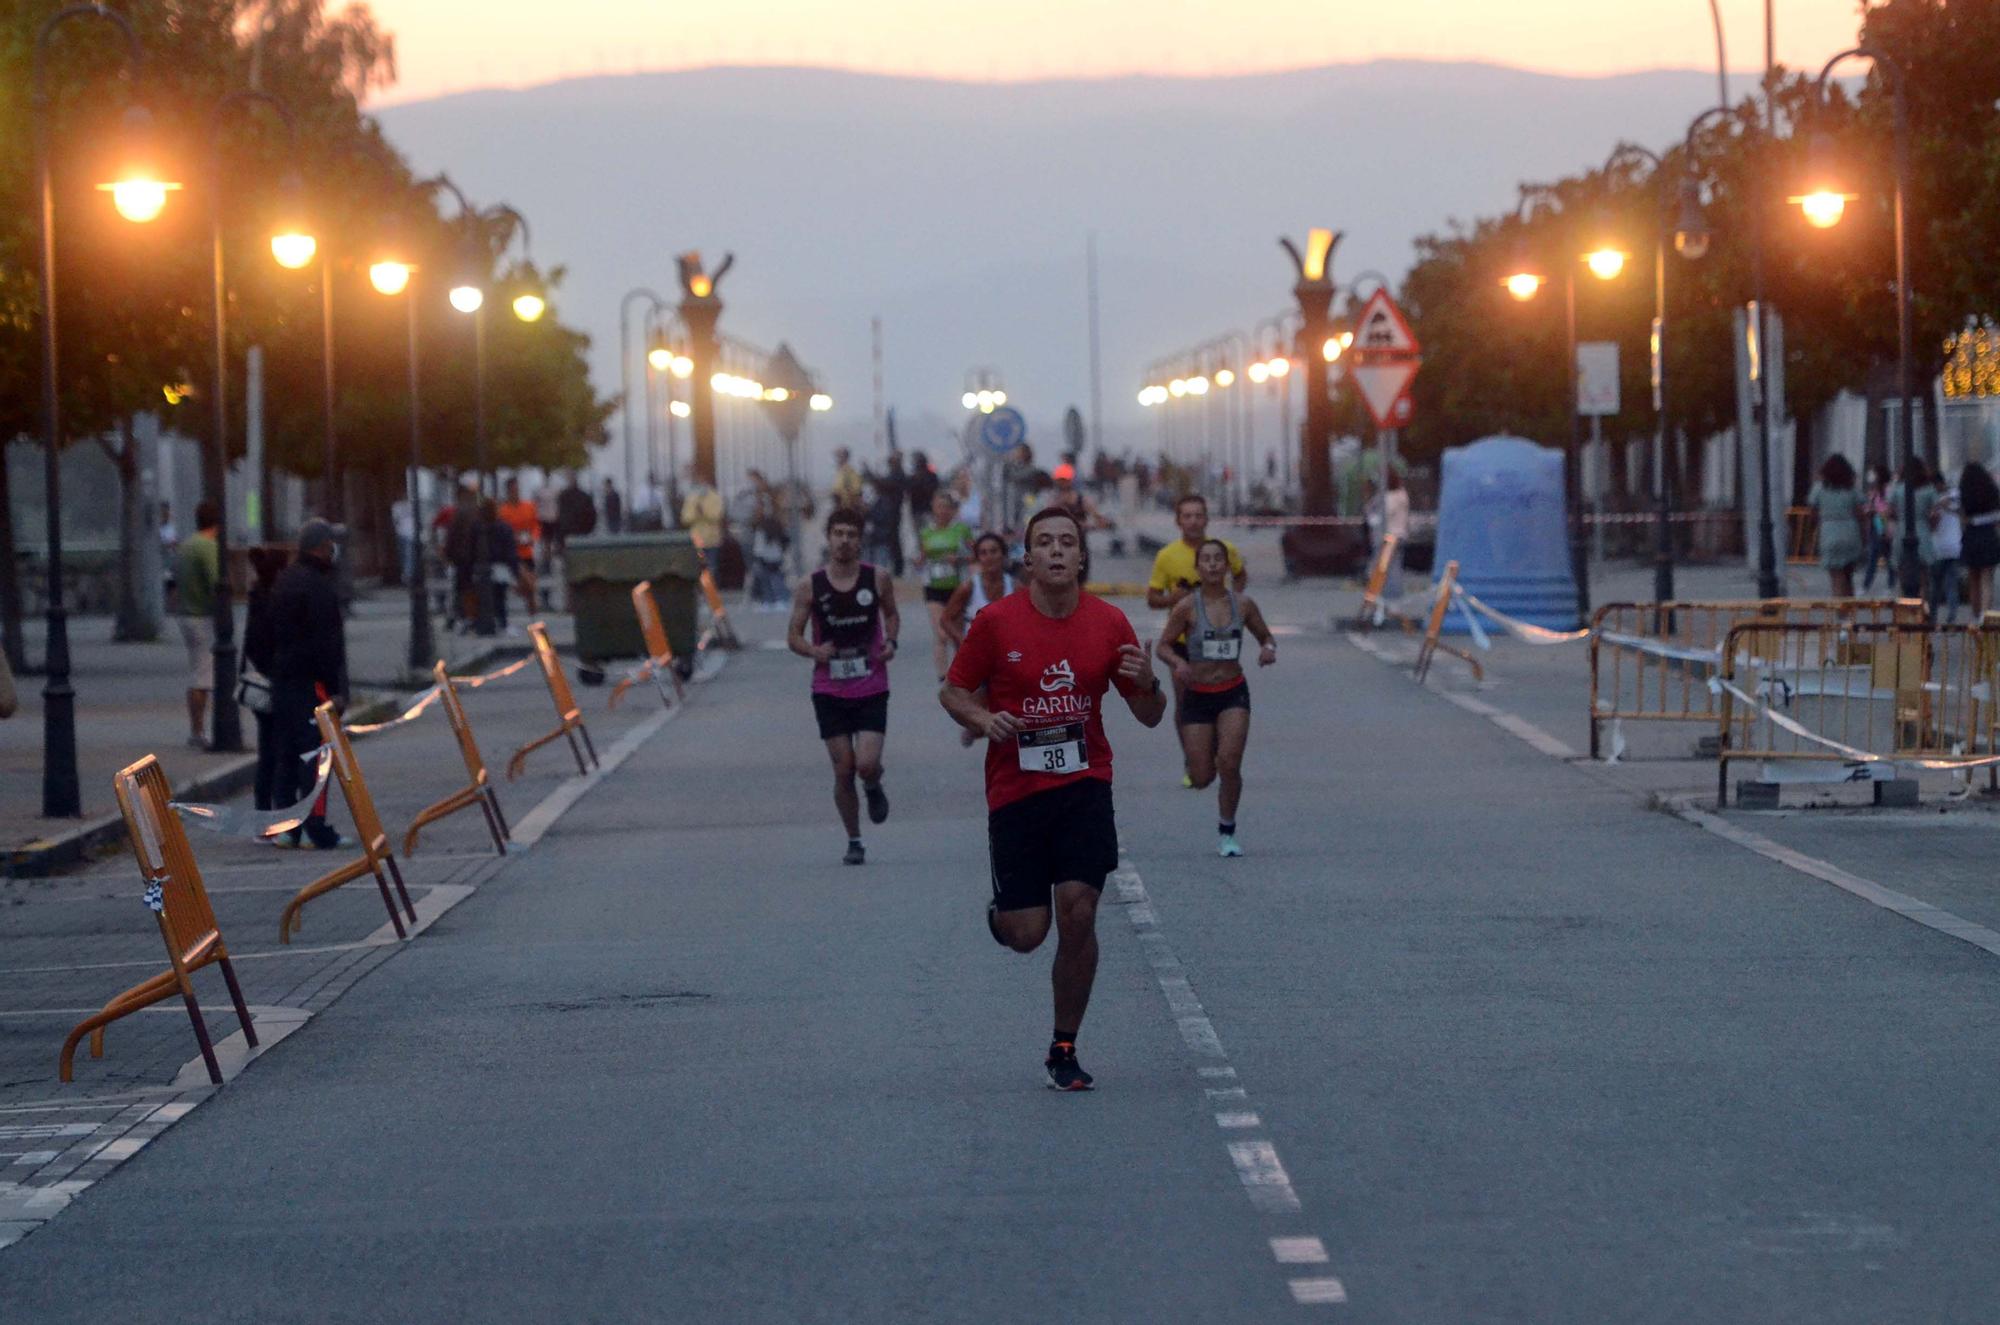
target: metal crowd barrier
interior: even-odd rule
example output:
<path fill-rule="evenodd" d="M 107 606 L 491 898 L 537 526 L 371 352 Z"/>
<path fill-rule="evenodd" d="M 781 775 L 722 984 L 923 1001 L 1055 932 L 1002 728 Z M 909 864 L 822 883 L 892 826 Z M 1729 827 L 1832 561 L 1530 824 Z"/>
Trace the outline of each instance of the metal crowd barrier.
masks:
<path fill-rule="evenodd" d="M 102 1010 L 79 1023 L 67 1036 L 59 1058 L 59 1080 L 72 1082 L 74 1050 L 85 1035 L 89 1035 L 91 1057 L 102 1058 L 106 1025 L 179 993 L 184 1001 L 211 1081 L 220 1085 L 222 1074 L 189 976 L 210 963 L 220 967 L 248 1046 L 257 1047 L 256 1034 L 190 846 L 178 816 L 168 808 L 170 790 L 156 758 L 149 755 L 119 772 L 114 779 L 115 793 L 146 888 L 147 905 L 155 912 L 171 967 L 114 997 Z"/>
<path fill-rule="evenodd" d="M 1774 599 L 1711 602 L 1611 603 L 1598 607 L 1590 623 L 1590 755 L 1599 759 L 1603 725 L 1616 721 L 1713 723 L 1717 713 L 1717 698 L 1708 685 L 1719 661 L 1722 642 L 1731 629 L 1746 622 L 1844 623 L 1923 622 L 1923 603 L 1913 599 Z"/>
<path fill-rule="evenodd" d="M 1741 760 L 1808 761 L 1840 766 L 1823 771 L 1828 782 L 1869 780 L 1869 764 L 1902 763 L 1941 769 L 1968 769 L 1995 761 L 1995 669 L 2000 666 L 2000 623 L 1940 628 L 1901 622 L 1835 622 L 1758 622 L 1735 625 L 1724 638 L 1718 673 L 1718 804 L 1725 803 L 1729 764 Z"/>
<path fill-rule="evenodd" d="M 559 718 L 559 725 L 552 731 L 528 742 L 515 751 L 508 761 L 507 774 L 510 781 L 517 779 L 524 771 L 526 757 L 535 750 L 558 739 L 567 738 L 580 773 L 586 774 L 599 763 L 595 750 L 554 647 L 548 637 L 544 622 L 533 622 L 528 628 L 537 658 Z M 586 749 L 589 753 L 589 762 L 584 761 Z"/>
<path fill-rule="evenodd" d="M 640 665 L 613 686 L 608 706 L 615 709 L 627 690 L 641 680 L 652 678 L 663 702 L 670 707 L 684 697 L 681 679 L 674 666 L 674 655 L 663 625 L 650 581 L 642 581 L 633 587 L 631 595 L 647 656 Z M 672 696 L 667 692 L 670 683 L 673 691 Z"/>
<path fill-rule="evenodd" d="M 470 784 L 419 812 L 406 830 L 403 846 L 404 854 L 414 854 L 419 833 L 423 827 L 474 805 L 480 807 L 498 854 L 504 855 L 509 831 L 494 788 L 452 679 L 441 659 L 434 664 L 434 676 L 449 725 L 456 739 L 460 753 L 471 779 Z"/>
<path fill-rule="evenodd" d="M 364 875 L 373 874 L 398 938 L 408 938 L 403 916 L 415 923 L 416 913 L 370 793 L 346 733 L 330 702 L 321 704 L 314 713 L 323 740 L 331 752 L 334 780 L 339 786 L 351 815 L 363 854 L 360 858 L 336 869 L 303 887 L 287 904 L 281 914 L 280 942 L 289 944 L 291 936 L 302 927 L 302 907 L 308 902 Z M 389 885 L 393 882 L 396 896 L 392 898 Z"/>
<path fill-rule="evenodd" d="M 1815 565 L 1818 560 L 1818 511 L 1811 506 L 1796 506 L 1787 508 L 1787 563 L 1797 565 Z"/>

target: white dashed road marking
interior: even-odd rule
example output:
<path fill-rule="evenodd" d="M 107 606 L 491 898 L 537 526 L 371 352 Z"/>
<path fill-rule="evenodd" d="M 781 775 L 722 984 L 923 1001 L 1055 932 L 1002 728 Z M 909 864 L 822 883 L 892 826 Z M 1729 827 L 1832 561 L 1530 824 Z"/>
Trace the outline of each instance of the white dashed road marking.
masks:
<path fill-rule="evenodd" d="M 1182 1040 L 1193 1054 L 1210 1060 L 1228 1057 L 1217 1033 L 1165 935 L 1158 930 L 1157 914 L 1139 875 L 1128 860 L 1123 860 L 1110 881 L 1142 946 Z M 1303 1207 L 1273 1143 L 1261 1137 L 1227 1141 L 1225 1148 L 1251 1206 L 1267 1216 L 1299 1215 Z M 1247 1088 L 1232 1083 L 1239 1079 L 1235 1067 L 1212 1062 L 1195 1066 L 1218 1130 L 1239 1134 L 1263 1129 L 1261 1113 L 1251 1108 Z M 1321 1265 L 1329 1260 L 1323 1244 L 1317 1236 L 1283 1235 L 1269 1238 L 1274 1261 L 1281 1265 Z M 1287 1284 L 1294 1303 L 1313 1305 L 1345 1303 L 1345 1288 L 1337 1278 L 1290 1279 Z"/>

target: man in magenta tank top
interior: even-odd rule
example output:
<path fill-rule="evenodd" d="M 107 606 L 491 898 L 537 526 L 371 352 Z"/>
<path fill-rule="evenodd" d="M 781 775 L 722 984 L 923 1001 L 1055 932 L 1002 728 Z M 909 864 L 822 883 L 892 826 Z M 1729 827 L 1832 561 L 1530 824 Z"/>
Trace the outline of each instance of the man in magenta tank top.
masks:
<path fill-rule="evenodd" d="M 885 822 L 890 806 L 881 782 L 889 687 L 886 667 L 897 648 L 900 623 L 892 579 L 860 560 L 864 518 L 856 511 L 837 506 L 826 521 L 827 564 L 796 587 L 787 640 L 790 650 L 813 661 L 811 696 L 818 727 L 834 769 L 834 802 L 849 839 L 844 864 L 864 864 L 866 852 L 860 835 L 857 773 L 872 824 Z"/>

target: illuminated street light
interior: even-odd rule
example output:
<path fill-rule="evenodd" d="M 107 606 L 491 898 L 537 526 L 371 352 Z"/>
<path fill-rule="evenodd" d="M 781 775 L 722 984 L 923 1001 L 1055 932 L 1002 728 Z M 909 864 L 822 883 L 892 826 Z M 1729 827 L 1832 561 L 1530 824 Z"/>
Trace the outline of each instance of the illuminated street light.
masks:
<path fill-rule="evenodd" d="M 449 291 L 448 298 L 453 308 L 462 313 L 469 314 L 476 313 L 484 304 L 484 292 L 476 285 L 459 285 Z"/>
<path fill-rule="evenodd" d="M 772 387 L 765 390 L 762 396 L 764 400 L 776 403 L 782 403 L 790 399 L 790 390 L 783 387 Z"/>
<path fill-rule="evenodd" d="M 647 360 L 650 367 L 659 372 L 667 372 L 671 370 L 675 361 L 675 356 L 669 348 L 662 346 L 657 346 L 648 351 Z"/>
<path fill-rule="evenodd" d="M 374 290 L 386 296 L 400 295 L 409 285 L 414 269 L 410 264 L 392 260 L 383 260 L 372 264 L 369 269 L 369 278 Z"/>
<path fill-rule="evenodd" d="M 995 388 L 992 394 L 992 403 L 996 406 L 1004 406 L 1007 402 L 1008 398 L 1004 390 Z"/>
<path fill-rule="evenodd" d="M 1175 378 L 1168 385 L 1168 390 L 1171 397 L 1176 399 L 1184 397 L 1188 392 L 1188 385 L 1185 379 Z"/>
<path fill-rule="evenodd" d="M 1291 370 L 1291 362 L 1287 356 L 1277 356 L 1269 360 L 1267 365 L 1270 376 L 1274 378 L 1285 378 Z"/>
<path fill-rule="evenodd" d="M 811 410 L 818 412 L 830 411 L 834 405 L 830 395 L 823 393 L 814 393 L 809 400 L 809 406 Z"/>
<path fill-rule="evenodd" d="M 123 218 L 134 223 L 147 223 L 157 218 L 165 208 L 169 193 L 181 189 L 183 185 L 142 177 L 134 177 L 112 183 L 98 185 L 99 190 L 111 192 L 114 207 Z"/>
<path fill-rule="evenodd" d="M 1609 246 L 1603 246 L 1584 255 L 1584 262 L 1594 276 L 1603 281 L 1614 280 L 1623 273 L 1629 254 Z"/>
<path fill-rule="evenodd" d="M 684 380 L 690 377 L 694 369 L 694 362 L 689 356 L 677 354 L 673 358 L 670 368 L 671 373 L 675 378 Z"/>
<path fill-rule="evenodd" d="M 1800 206 L 1807 222 L 1817 229 L 1829 229 L 1841 223 L 1848 202 L 1858 200 L 1858 195 L 1837 192 L 1830 189 L 1818 189 L 1806 194 L 1789 198 L 1788 202 Z"/>
<path fill-rule="evenodd" d="M 299 270 L 310 264 L 317 255 L 317 242 L 314 236 L 296 231 L 285 231 L 272 236 L 270 242 L 273 258 L 280 266 L 290 270 Z"/>
<path fill-rule="evenodd" d="M 669 407 L 670 413 L 676 418 L 688 418 L 692 412 L 692 408 L 689 402 L 677 399 L 670 402 Z"/>
<path fill-rule="evenodd" d="M 545 313 L 547 306 L 546 300 L 536 293 L 524 293 L 515 297 L 512 303 L 512 309 L 516 317 L 524 323 L 532 323 L 539 320 Z"/>
<path fill-rule="evenodd" d="M 1518 271 L 1508 276 L 1501 282 L 1509 295 L 1518 302 L 1525 302 L 1535 298 L 1546 283 L 1546 278 L 1539 274 L 1527 271 Z"/>
<path fill-rule="evenodd" d="M 977 393 L 969 391 L 962 395 L 961 400 L 962 406 L 968 410 L 972 410 L 976 408 L 979 402 L 978 401 Z"/>
<path fill-rule="evenodd" d="M 1233 370 L 1225 367 L 1217 370 L 1213 379 L 1215 385 L 1220 388 L 1227 388 L 1233 385 L 1236 380 L 1236 375 Z"/>
<path fill-rule="evenodd" d="M 1210 388 L 1210 380 L 1205 376 L 1195 376 L 1186 380 L 1186 389 L 1189 394 L 1197 396 L 1202 396 L 1207 394 Z"/>
<path fill-rule="evenodd" d="M 1322 343 L 1322 357 L 1325 362 L 1331 363 L 1338 361 L 1345 347 L 1339 337 L 1329 337 Z"/>
<path fill-rule="evenodd" d="M 1247 370 L 1247 376 L 1252 383 L 1261 385 L 1268 381 L 1271 375 L 1270 369 L 1267 363 L 1263 361 L 1257 361 L 1250 364 Z"/>

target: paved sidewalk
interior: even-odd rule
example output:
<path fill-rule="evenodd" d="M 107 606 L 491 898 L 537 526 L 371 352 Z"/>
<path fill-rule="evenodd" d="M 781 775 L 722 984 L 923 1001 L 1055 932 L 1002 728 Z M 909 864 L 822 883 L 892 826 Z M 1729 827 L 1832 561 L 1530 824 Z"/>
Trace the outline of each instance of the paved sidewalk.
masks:
<path fill-rule="evenodd" d="M 70 622 L 83 818 L 53 821 L 40 816 L 43 731 L 41 677 L 20 677 L 21 708 L 11 720 L 0 722 L 0 859 L 37 844 L 67 837 L 117 813 L 110 782 L 115 772 L 148 752 L 161 756 L 178 789 L 194 784 L 247 785 L 247 770 L 254 766 L 255 724 L 251 714 L 242 715 L 247 753 L 219 754 L 189 748 L 185 698 L 186 652 L 171 618 L 158 641 L 147 643 L 113 643 L 109 617 L 82 617 Z M 407 686 L 408 599 L 400 590 L 374 591 L 358 599 L 348 627 L 348 646 L 356 703 L 399 693 Z M 451 665 L 461 669 L 501 649 L 525 649 L 525 633 L 488 639 L 449 633 L 436 621 L 435 645 Z M 574 639 L 571 617 L 545 614 L 559 648 Z M 29 656 L 39 661 L 43 653 L 43 622 L 26 622 Z"/>

